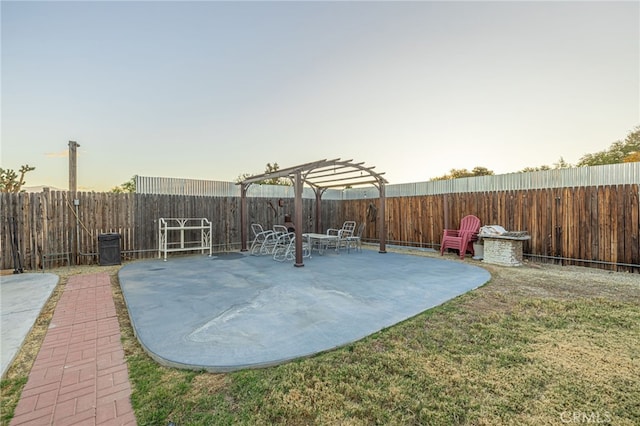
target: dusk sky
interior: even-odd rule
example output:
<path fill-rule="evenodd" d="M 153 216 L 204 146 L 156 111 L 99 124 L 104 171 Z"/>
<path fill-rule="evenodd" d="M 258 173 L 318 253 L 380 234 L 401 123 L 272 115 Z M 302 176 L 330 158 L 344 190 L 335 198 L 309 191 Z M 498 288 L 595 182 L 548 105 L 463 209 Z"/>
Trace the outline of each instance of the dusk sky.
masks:
<path fill-rule="evenodd" d="M 63 189 L 68 188 L 68 140 L 78 141 L 78 189 L 105 191 L 138 175 L 233 181 L 243 173 L 263 173 L 266 163 L 277 162 L 282 168 L 326 158 L 362 161 L 384 174 L 391 184 L 425 181 L 454 169 L 484 166 L 499 175 L 563 160 L 575 164 L 583 154 L 606 150 L 612 142 L 624 139 L 640 122 L 640 2 L 509 2 L 419 2 L 215 2 L 116 1 L 112 2 L 1 2 L 1 104 L 1 167 L 16 169 L 27 163 L 37 169 L 27 175 L 27 186 L 48 185 Z"/>

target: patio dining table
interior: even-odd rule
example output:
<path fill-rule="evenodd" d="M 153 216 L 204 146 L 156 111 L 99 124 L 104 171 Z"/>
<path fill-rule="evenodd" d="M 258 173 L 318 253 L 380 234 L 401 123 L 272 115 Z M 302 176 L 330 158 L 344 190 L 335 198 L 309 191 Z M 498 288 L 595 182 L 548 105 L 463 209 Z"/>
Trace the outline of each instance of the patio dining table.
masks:
<path fill-rule="evenodd" d="M 331 242 L 337 243 L 338 239 L 338 235 L 331 235 L 316 233 L 303 233 L 302 235 L 309 240 L 311 250 L 312 248 L 317 247 L 319 255 L 323 255 L 325 250 Z"/>

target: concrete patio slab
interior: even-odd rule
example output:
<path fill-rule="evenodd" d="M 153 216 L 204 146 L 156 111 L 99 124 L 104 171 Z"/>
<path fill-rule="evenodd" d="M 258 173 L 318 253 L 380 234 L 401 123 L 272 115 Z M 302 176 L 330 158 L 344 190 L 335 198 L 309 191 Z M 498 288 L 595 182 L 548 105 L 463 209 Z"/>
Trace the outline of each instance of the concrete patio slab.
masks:
<path fill-rule="evenodd" d="M 1 320 L 1 349 L 0 360 L 3 375 L 17 354 L 27 335 L 35 323 L 44 305 L 49 298 L 59 279 L 57 275 L 46 273 L 25 273 L 21 274 L 0 276 Z"/>
<path fill-rule="evenodd" d="M 486 270 L 463 262 L 389 252 L 383 254 L 370 250 L 358 252 L 318 255 L 306 260 L 304 267 L 294 267 L 292 263 L 280 263 L 267 256 L 259 257 L 241 253 L 222 254 L 211 258 L 201 255 L 135 262 L 124 266 L 119 273 L 120 282 L 135 332 L 142 345 L 155 360 L 167 366 L 222 372 L 275 365 L 349 344 L 375 332 L 398 323 L 486 283 L 491 277 Z"/>

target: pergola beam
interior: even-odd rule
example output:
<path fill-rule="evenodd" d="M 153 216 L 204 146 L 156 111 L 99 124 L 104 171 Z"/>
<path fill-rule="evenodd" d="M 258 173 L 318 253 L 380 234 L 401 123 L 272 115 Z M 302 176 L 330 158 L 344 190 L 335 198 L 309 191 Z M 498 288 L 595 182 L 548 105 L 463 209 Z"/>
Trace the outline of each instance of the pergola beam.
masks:
<path fill-rule="evenodd" d="M 367 185 L 372 184 L 376 186 L 379 182 L 376 180 L 370 180 L 366 181 L 363 181 L 355 183 L 348 183 L 347 185 L 351 186 L 358 185 Z M 323 185 L 321 187 L 326 189 L 335 188 L 345 187 L 345 183 L 341 182 L 333 184 Z M 330 181 L 325 181 L 328 182 Z"/>
<path fill-rule="evenodd" d="M 347 169 L 356 167 L 365 163 L 352 163 L 354 164 L 342 165 L 332 165 L 322 168 L 318 168 L 309 171 L 308 176 L 312 176 L 316 177 L 320 176 L 320 173 L 330 174 L 333 173 L 346 173 L 344 172 L 337 172 L 337 170 Z M 347 172 L 354 171 L 358 171 L 356 170 L 347 170 Z"/>
<path fill-rule="evenodd" d="M 347 175 L 360 172 L 363 172 L 359 170 L 354 170 L 334 171 L 330 171 L 326 169 L 323 169 L 322 172 L 327 172 L 325 173 L 320 174 L 315 171 L 306 175 L 307 178 L 317 179 L 320 178 L 341 175 Z M 342 168 L 338 170 L 342 170 L 344 168 Z"/>
<path fill-rule="evenodd" d="M 306 171 L 316 169 L 323 166 L 325 164 L 330 164 L 340 159 L 329 160 L 321 160 L 283 169 L 279 169 L 275 171 L 262 174 L 258 175 L 254 175 L 243 180 L 242 183 L 249 183 L 247 184 L 258 182 L 263 180 L 281 177 L 291 177 L 297 170 Z"/>

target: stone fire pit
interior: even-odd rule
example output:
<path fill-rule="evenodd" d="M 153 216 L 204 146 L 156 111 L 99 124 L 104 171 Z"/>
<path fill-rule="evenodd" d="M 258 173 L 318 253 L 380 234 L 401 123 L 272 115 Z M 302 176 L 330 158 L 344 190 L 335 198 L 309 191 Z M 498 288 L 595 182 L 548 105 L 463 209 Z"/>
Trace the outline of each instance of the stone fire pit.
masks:
<path fill-rule="evenodd" d="M 524 231 L 505 231 L 498 233 L 479 233 L 478 237 L 482 239 L 484 243 L 484 253 L 483 262 L 505 266 L 518 266 L 522 265 L 523 257 L 523 242 L 532 238 Z"/>

